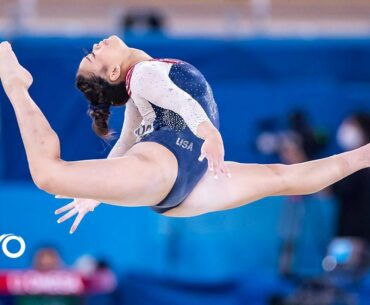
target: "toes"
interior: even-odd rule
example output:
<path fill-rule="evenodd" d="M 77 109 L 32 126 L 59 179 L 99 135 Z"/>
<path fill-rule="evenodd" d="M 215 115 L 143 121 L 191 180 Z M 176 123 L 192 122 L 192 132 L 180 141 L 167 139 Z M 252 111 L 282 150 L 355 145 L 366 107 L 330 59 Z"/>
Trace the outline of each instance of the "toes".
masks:
<path fill-rule="evenodd" d="M 7 41 L 2 42 L 0 43 L 0 47 L 4 49 L 4 50 L 8 49 L 9 50 L 13 49 L 11 48 L 11 44 Z"/>

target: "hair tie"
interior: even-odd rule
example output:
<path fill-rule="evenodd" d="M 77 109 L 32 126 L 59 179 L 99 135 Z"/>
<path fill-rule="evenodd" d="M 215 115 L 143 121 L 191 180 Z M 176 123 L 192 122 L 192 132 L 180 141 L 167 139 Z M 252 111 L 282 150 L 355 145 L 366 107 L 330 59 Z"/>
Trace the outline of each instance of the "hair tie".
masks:
<path fill-rule="evenodd" d="M 110 106 L 110 104 L 106 105 L 108 104 L 99 104 L 95 105 L 91 104 L 89 105 L 89 109 L 93 111 L 100 110 L 108 110 Z"/>

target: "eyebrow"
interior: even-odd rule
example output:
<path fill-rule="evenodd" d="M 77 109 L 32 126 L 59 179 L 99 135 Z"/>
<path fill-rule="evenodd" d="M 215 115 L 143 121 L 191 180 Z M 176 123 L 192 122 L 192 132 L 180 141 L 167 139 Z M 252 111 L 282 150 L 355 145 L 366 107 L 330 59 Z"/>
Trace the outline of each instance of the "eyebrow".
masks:
<path fill-rule="evenodd" d="M 89 56 L 85 56 L 86 59 L 92 63 L 91 59 L 89 58 L 87 57 Z"/>

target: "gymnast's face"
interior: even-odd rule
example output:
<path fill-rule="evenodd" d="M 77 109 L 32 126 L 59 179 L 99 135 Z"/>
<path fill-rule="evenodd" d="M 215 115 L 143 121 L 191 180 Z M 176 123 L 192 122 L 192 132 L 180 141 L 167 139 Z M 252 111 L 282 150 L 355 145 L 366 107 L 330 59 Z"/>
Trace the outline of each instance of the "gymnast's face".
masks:
<path fill-rule="evenodd" d="M 101 77 L 111 83 L 116 83 L 120 81 L 122 77 L 121 72 L 121 68 L 122 62 L 125 57 L 127 52 L 129 52 L 129 49 L 125 43 L 118 37 L 114 35 L 106 39 L 94 44 L 91 52 L 83 58 L 79 66 L 77 74 L 82 75 L 86 77 L 93 75 Z"/>

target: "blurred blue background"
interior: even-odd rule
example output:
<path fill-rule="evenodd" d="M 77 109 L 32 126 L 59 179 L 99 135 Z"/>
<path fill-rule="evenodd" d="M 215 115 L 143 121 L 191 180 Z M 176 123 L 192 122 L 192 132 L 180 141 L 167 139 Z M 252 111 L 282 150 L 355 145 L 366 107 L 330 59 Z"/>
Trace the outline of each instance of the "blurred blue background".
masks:
<path fill-rule="evenodd" d="M 26 253 L 19 259 L 10 259 L 0 253 L 0 269 L 24 269 L 30 266 L 33 254 L 39 245 L 50 243 L 57 247 L 66 265 L 72 265 L 76 259 L 86 253 L 107 259 L 118 276 L 134 274 L 124 289 L 126 297 L 135 299 L 131 304 L 150 304 L 138 302 L 135 292 L 143 295 L 143 300 L 163 297 L 162 304 L 237 304 L 238 300 L 254 295 L 256 304 L 264 304 L 269 294 L 290 288 L 285 282 L 279 278 L 279 255 L 282 244 L 282 211 L 289 202 L 284 198 L 269 198 L 238 209 L 185 219 L 172 219 L 160 216 L 145 208 L 123 208 L 103 205 L 86 218 L 75 234 L 68 234 L 70 223 L 57 224 L 53 211 L 65 203 L 37 189 L 31 182 L 24 150 L 13 111 L 1 90 L 1 138 L 0 233 L 14 233 L 23 237 L 27 244 Z M 221 129 L 226 149 L 226 159 L 241 162 L 271 162 L 277 160 L 260 155 L 255 147 L 258 122 L 269 117 L 284 118 L 291 109 L 305 109 L 313 124 L 322 128 L 330 137 L 329 143 L 322 156 L 338 152 L 335 136 L 336 129 L 345 116 L 354 111 L 370 111 L 370 41 L 366 39 L 275 39 L 210 39 L 170 38 L 160 35 L 133 37 L 129 35 L 124 38 L 128 45 L 144 50 L 154 57 L 180 58 L 192 64 L 202 71 L 212 86 L 220 111 Z M 30 92 L 60 137 L 63 160 L 105 158 L 113 144 L 104 143 L 92 133 L 90 120 L 86 114 L 87 103 L 74 87 L 75 72 L 83 55 L 82 48 L 88 48 L 103 37 L 62 38 L 58 37 L 16 37 L 11 41 L 20 61 L 34 76 L 34 83 Z M 294 260 L 294 272 L 301 276 L 322 274 L 321 263 L 328 244 L 336 230 L 336 203 L 329 193 L 304 197 L 300 210 L 304 213 Z M 225 292 L 222 297 L 207 297 L 201 302 L 196 288 L 203 283 L 221 283 Z M 155 285 L 161 285 L 151 278 L 175 279 L 183 283 L 177 288 L 164 284 L 164 293 Z M 119 133 L 123 117 L 123 109 L 116 108 L 110 124 Z M 194 289 L 187 287 L 194 295 L 182 292 L 184 283 L 199 283 Z M 212 296 L 212 287 L 205 287 L 201 292 Z M 173 290 L 178 292 L 173 300 L 168 293 Z"/>

